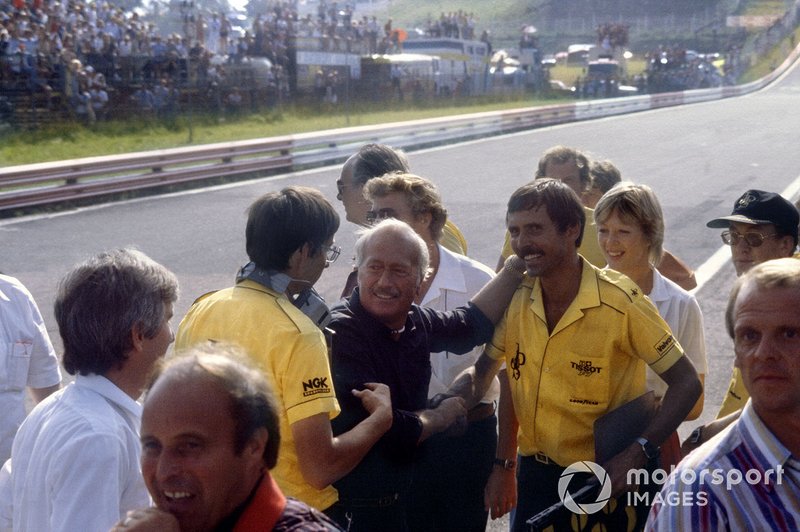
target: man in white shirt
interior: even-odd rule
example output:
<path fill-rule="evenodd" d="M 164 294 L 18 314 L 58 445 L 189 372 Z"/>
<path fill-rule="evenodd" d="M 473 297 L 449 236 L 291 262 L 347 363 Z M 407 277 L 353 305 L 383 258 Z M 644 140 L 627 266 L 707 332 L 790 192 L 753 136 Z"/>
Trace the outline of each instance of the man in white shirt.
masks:
<path fill-rule="evenodd" d="M 163 356 L 173 337 L 169 323 L 178 291 L 177 280 L 171 272 L 139 251 L 124 249 L 99 254 L 74 268 L 60 283 L 55 304 L 55 314 L 64 346 L 63 364 L 67 372 L 76 376 L 75 381 L 37 406 L 20 427 L 13 444 L 10 476 L 0 488 L 0 499 L 11 496 L 13 511 L 13 531 L 51 531 L 80 532 L 107 531 L 129 510 L 149 505 L 150 500 L 141 474 L 139 432 L 141 405 L 135 401 L 145 386 L 147 377 L 155 362 Z"/>
<path fill-rule="evenodd" d="M 8 459 L 11 453 L 11 446 L 17 430 L 25 417 L 25 387 L 29 388 L 33 397 L 37 403 L 58 390 L 61 380 L 58 361 L 39 310 L 31 294 L 20 281 L 12 277 L 0 275 L 0 411 L 4 413 L 0 418 L 0 464 Z"/>

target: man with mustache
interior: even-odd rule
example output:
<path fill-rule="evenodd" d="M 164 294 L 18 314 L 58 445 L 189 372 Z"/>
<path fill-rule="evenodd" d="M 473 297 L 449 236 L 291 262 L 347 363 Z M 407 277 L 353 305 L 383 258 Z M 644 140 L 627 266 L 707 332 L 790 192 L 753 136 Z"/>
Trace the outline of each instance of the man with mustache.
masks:
<path fill-rule="evenodd" d="M 506 221 L 514 253 L 524 260 L 527 274 L 479 361 L 456 379 L 449 392 L 463 398 L 469 408 L 479 400 L 504 362 L 513 405 L 508 415 L 499 416 L 498 461 L 490 478 L 486 497 L 495 518 L 517 505 L 511 530 L 526 531 L 526 520 L 559 501 L 559 479 L 567 467 L 577 462 L 596 460 L 593 421 L 645 393 L 645 363 L 668 384 L 662 406 L 636 440 L 602 465 L 611 479 L 612 496 L 635 487 L 626 485 L 627 473 L 657 459 L 659 444 L 683 421 L 701 393 L 701 384 L 692 365 L 651 302 L 631 280 L 617 272 L 598 269 L 577 253 L 586 221 L 579 198 L 570 187 L 558 180 L 543 178 L 517 189 L 509 200 Z M 580 528 L 590 530 L 597 524 L 623 530 L 636 519 L 621 499 L 593 514 L 581 517 Z M 555 521 L 555 530 L 572 529 L 571 515 L 564 511 Z"/>

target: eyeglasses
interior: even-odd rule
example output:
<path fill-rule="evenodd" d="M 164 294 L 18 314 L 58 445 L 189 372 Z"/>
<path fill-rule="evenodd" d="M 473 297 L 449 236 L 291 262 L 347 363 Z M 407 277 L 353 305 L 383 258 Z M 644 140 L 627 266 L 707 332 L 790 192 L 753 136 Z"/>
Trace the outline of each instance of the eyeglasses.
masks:
<path fill-rule="evenodd" d="M 721 232 L 721 238 L 724 244 L 731 246 L 736 246 L 743 238 L 750 247 L 760 247 L 767 238 L 774 238 L 780 236 L 775 233 L 767 235 L 754 231 L 744 233 L 744 234 L 731 230 Z"/>
<path fill-rule="evenodd" d="M 395 210 L 390 208 L 383 208 L 383 209 L 367 211 L 366 215 L 366 219 L 367 223 L 371 225 L 388 218 L 396 218 L 397 214 Z"/>
<path fill-rule="evenodd" d="M 327 251 L 325 260 L 326 262 L 326 266 L 333 264 L 341 254 L 341 248 L 335 245 L 331 245 Z"/>

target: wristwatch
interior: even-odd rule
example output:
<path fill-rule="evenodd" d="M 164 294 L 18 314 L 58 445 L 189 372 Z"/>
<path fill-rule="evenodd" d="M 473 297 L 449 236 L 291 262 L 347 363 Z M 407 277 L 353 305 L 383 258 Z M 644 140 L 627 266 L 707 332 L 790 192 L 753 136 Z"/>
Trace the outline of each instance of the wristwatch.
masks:
<path fill-rule="evenodd" d="M 660 452 L 659 448 L 652 444 L 650 441 L 643 437 L 636 438 L 636 442 L 640 444 L 644 453 L 648 460 L 653 460 L 659 457 Z"/>
<path fill-rule="evenodd" d="M 506 470 L 510 471 L 514 469 L 516 465 L 516 460 L 496 458 L 493 460 L 494 465 L 498 465 L 502 467 Z"/>
<path fill-rule="evenodd" d="M 703 426 L 701 425 L 696 428 L 690 435 L 687 439 L 687 441 L 693 444 L 697 444 L 701 442 L 703 437 Z"/>

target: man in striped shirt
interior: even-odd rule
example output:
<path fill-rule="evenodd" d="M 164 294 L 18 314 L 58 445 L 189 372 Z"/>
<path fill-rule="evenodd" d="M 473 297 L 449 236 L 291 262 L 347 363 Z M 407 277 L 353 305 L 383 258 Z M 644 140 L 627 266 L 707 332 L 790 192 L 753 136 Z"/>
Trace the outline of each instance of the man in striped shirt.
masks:
<path fill-rule="evenodd" d="M 750 396 L 738 421 L 688 456 L 669 477 L 653 505 L 647 524 L 647 530 L 756 530 L 767 526 L 777 530 L 800 530 L 800 315 L 796 312 L 800 301 L 800 261 L 789 257 L 764 262 L 752 268 L 738 280 L 730 296 L 726 313 L 726 326 L 734 341 L 735 362 Z"/>

